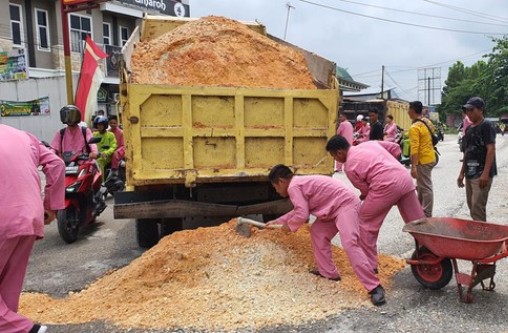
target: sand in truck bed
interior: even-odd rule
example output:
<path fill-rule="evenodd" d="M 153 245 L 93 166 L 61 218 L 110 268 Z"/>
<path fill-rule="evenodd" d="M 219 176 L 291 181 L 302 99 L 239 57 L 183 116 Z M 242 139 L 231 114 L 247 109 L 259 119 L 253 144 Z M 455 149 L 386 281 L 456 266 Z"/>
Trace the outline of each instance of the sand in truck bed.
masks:
<path fill-rule="evenodd" d="M 342 282 L 335 282 L 314 276 L 307 271 L 314 266 L 309 229 L 306 225 L 296 233 L 288 233 L 278 230 L 255 230 L 250 238 L 244 238 L 235 232 L 236 219 L 218 226 L 177 232 L 164 238 L 154 247 L 125 267 L 105 276 L 78 293 L 72 293 L 64 299 L 54 299 L 47 295 L 28 293 L 22 294 L 20 312 L 33 320 L 47 324 L 59 324 L 80 323 L 101 320 L 126 328 L 173 328 L 209 330 L 213 331 L 263 327 L 274 325 L 298 325 L 337 314 L 346 309 L 372 306 L 368 295 L 354 274 L 343 250 L 334 246 L 333 255 L 342 277 Z M 379 265 L 381 282 L 388 290 L 388 302 L 391 278 L 406 265 L 402 260 L 381 255 Z"/>
<path fill-rule="evenodd" d="M 316 89 L 305 59 L 302 53 L 288 46 L 282 45 L 236 21 L 222 17 L 210 16 L 186 23 L 152 40 L 139 42 L 135 46 L 132 56 L 132 82 L 142 84 L 164 84 L 180 86 L 208 86 L 282 88 L 291 89 Z"/>

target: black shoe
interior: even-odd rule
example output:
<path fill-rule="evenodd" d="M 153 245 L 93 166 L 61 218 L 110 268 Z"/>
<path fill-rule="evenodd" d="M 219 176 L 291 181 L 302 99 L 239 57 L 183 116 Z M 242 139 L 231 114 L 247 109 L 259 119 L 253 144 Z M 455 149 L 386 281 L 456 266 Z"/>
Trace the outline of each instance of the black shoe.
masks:
<path fill-rule="evenodd" d="M 340 281 L 341 279 L 341 277 L 339 276 L 335 278 L 328 278 L 324 276 L 316 269 L 311 269 L 313 270 L 309 270 L 309 273 L 313 274 L 317 276 L 321 277 L 334 281 Z"/>
<path fill-rule="evenodd" d="M 29 333 L 45 333 L 47 331 L 47 327 L 46 326 L 42 326 L 40 325 L 34 324 Z"/>
<path fill-rule="evenodd" d="M 379 285 L 371 291 L 369 293 L 371 296 L 371 301 L 374 305 L 379 306 L 380 306 L 386 303 L 384 289 L 381 285 Z"/>

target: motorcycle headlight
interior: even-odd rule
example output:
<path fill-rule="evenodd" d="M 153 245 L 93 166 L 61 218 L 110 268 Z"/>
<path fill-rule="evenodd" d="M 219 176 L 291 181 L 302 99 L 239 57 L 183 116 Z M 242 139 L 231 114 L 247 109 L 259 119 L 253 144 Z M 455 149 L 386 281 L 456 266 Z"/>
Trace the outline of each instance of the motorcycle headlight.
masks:
<path fill-rule="evenodd" d="M 71 193 L 72 193 L 76 192 L 79 188 L 81 184 L 80 180 L 79 182 L 76 182 L 72 184 L 66 188 L 66 192 Z"/>

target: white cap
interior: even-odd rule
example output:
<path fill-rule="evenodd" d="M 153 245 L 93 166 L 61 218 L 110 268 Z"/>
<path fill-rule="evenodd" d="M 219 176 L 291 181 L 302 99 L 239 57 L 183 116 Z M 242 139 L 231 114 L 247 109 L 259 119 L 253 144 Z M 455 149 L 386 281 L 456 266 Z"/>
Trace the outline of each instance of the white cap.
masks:
<path fill-rule="evenodd" d="M 356 120 L 358 121 L 362 121 L 364 117 L 364 116 L 360 114 L 360 115 L 357 116 Z"/>

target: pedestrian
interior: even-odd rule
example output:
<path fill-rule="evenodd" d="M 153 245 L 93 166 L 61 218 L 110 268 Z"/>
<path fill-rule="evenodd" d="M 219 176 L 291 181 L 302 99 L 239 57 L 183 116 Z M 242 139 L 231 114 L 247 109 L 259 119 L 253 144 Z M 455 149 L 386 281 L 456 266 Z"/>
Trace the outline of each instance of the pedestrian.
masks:
<path fill-rule="evenodd" d="M 344 250 L 355 273 L 368 292 L 374 305 L 381 305 L 386 302 L 383 288 L 378 278 L 370 267 L 366 256 L 359 243 L 359 229 L 358 210 L 361 202 L 356 195 L 338 179 L 319 175 L 297 176 L 285 165 L 276 165 L 271 170 L 268 178 L 277 192 L 283 197 L 289 197 L 294 207 L 292 211 L 268 223 L 282 225 L 284 230 L 294 232 L 307 222 L 311 213 L 317 218 L 310 228 L 313 251 L 317 268 L 309 272 L 321 277 L 336 281 L 340 280 L 340 274 L 332 258 L 331 243 L 332 238 L 338 233 Z"/>
<path fill-rule="evenodd" d="M 342 113 L 340 113 L 338 118 L 339 122 L 336 134 L 345 137 L 347 141 L 351 144 L 352 144 L 353 140 L 353 132 L 354 132 L 352 124 L 348 121 L 346 116 Z M 335 161 L 335 172 L 342 172 L 342 164 L 339 162 Z"/>
<path fill-rule="evenodd" d="M 399 131 L 398 127 L 394 120 L 393 115 L 389 114 L 388 116 L 387 114 L 385 121 L 385 125 L 383 133 L 383 139 L 384 141 L 395 142 Z"/>
<path fill-rule="evenodd" d="M 43 145 L 32 135 L 5 125 L 0 125 L 0 171 L 0 181 L 2 188 L 0 194 L 0 333 L 17 333 L 21 332 L 36 333 L 45 333 L 48 327 L 35 324 L 27 318 L 17 313 L 21 291 L 31 251 L 36 240 L 44 237 L 44 225 L 55 219 L 56 211 L 64 208 L 64 188 L 65 166 L 62 160 Z M 44 199 L 41 198 L 41 185 L 38 169 L 41 165 L 46 178 Z"/>
<path fill-rule="evenodd" d="M 471 219 L 479 221 L 486 221 L 486 208 L 489 192 L 492 184 L 493 178 L 497 173 L 497 169 L 495 153 L 495 144 L 496 134 L 491 122 L 484 119 L 485 105 L 484 100 L 479 97 L 471 97 L 463 107 L 472 123 L 468 128 L 463 139 L 464 145 L 464 154 L 462 167 L 457 182 L 459 187 L 464 187 L 464 177 L 465 181 L 467 205 L 470 211 Z"/>
<path fill-rule="evenodd" d="M 353 185 L 360 190 L 360 198 L 363 202 L 359 210 L 360 236 L 360 244 L 369 261 L 370 269 L 374 271 L 378 270 L 377 240 L 383 221 L 393 205 L 397 205 L 402 218 L 405 223 L 424 218 L 425 214 L 415 192 L 415 187 L 410 175 L 399 161 L 401 150 L 398 144 L 385 141 L 369 141 L 357 146 L 351 146 L 342 136 L 334 136 L 327 142 L 326 149 L 336 161 L 344 162 L 344 172 Z"/>
<path fill-rule="evenodd" d="M 368 111 L 370 122 L 370 127 L 369 140 L 383 140 L 383 127 L 378 118 L 378 110 L 376 109 L 372 109 Z"/>
<path fill-rule="evenodd" d="M 411 169 L 411 176 L 416 179 L 418 197 L 423 207 L 426 216 L 431 218 L 433 209 L 433 195 L 432 170 L 436 164 L 436 155 L 432 140 L 434 127 L 431 121 L 422 116 L 423 106 L 420 101 L 410 102 L 408 114 L 413 122 L 409 130 Z"/>

